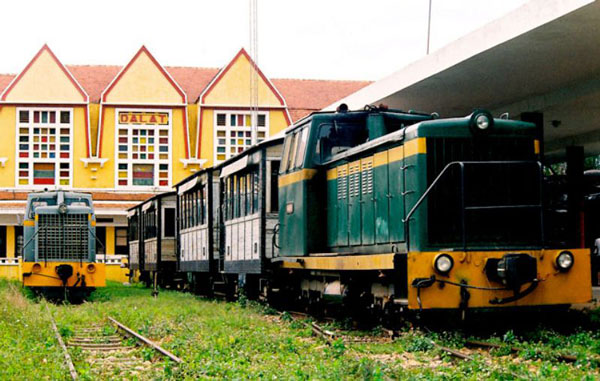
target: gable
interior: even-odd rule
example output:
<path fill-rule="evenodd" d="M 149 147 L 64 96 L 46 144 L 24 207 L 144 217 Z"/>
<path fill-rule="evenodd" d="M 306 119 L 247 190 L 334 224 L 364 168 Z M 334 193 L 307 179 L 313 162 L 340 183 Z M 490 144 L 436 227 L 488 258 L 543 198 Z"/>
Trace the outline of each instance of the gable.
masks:
<path fill-rule="evenodd" d="M 257 67 L 253 65 L 251 59 L 243 48 L 230 63 L 226 68 L 222 70 L 201 96 L 200 102 L 204 104 L 219 105 L 233 105 L 248 106 L 251 99 L 251 81 L 252 71 L 255 72 L 258 84 L 258 106 L 266 107 L 271 106 L 280 107 L 285 105 L 283 99 L 277 92 L 277 91 Z"/>
<path fill-rule="evenodd" d="M 112 104 L 149 104 L 153 105 L 168 104 L 185 104 L 187 101 L 185 94 L 178 85 L 148 51 L 145 47 L 142 47 L 126 67 L 122 70 L 108 87 L 102 94 L 102 102 Z"/>
<path fill-rule="evenodd" d="M 27 66 L 12 82 L 2 94 L 0 99 L 4 102 L 27 103 L 63 103 L 67 104 L 78 103 L 87 103 L 88 97 L 86 93 L 67 69 L 56 57 L 46 44 L 42 48 Z"/>

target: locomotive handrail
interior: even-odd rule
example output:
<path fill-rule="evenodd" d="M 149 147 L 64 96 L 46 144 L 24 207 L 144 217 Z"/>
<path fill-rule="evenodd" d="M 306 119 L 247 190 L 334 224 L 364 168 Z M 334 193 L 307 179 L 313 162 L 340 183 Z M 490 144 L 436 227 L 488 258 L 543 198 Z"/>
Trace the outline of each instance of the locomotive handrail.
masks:
<path fill-rule="evenodd" d="M 447 164 L 444 168 L 422 195 L 411 209 L 407 215 L 402 221 L 403 223 L 407 223 L 418 208 L 436 185 L 449 169 L 451 167 L 455 165 L 459 165 L 464 168 L 464 162 L 452 162 Z"/>
<path fill-rule="evenodd" d="M 34 233 L 32 237 L 25 243 L 21 249 L 21 256 L 24 257 L 24 253 L 25 249 L 33 240 L 37 235 L 39 231 L 39 227 Z"/>
<path fill-rule="evenodd" d="M 408 222 L 409 222 L 412 216 L 421 205 L 442 178 L 449 170 L 452 166 L 460 166 L 461 170 L 461 195 L 461 225 L 463 248 L 465 251 L 467 246 L 466 237 L 466 226 L 465 211 L 468 210 L 510 208 L 540 208 L 542 214 L 543 210 L 542 198 L 540 196 L 540 204 L 534 205 L 516 205 L 494 206 L 476 206 L 466 207 L 465 202 L 465 184 L 464 171 L 465 165 L 476 165 L 480 164 L 491 165 L 516 164 L 529 164 L 536 163 L 542 176 L 542 164 L 538 161 L 532 161 L 520 160 L 518 161 L 456 161 L 448 163 L 421 196 L 402 221 L 405 225 L 405 229 L 408 230 Z M 540 219 L 542 225 L 541 228 L 541 242 L 543 246 L 544 238 L 543 215 Z M 407 230 L 406 235 L 408 238 L 408 232 Z"/>

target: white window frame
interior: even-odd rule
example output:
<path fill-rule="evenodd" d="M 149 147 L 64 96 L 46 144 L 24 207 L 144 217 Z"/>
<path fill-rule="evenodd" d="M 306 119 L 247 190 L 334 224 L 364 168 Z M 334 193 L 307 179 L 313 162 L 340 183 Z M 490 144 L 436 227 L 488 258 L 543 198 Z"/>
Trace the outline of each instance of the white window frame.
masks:
<path fill-rule="evenodd" d="M 250 124 L 257 126 L 256 129 L 251 129 L 251 145 L 245 147 L 247 148 L 257 143 L 258 140 L 257 135 L 258 132 L 265 132 L 265 136 L 263 140 L 269 138 L 269 132 L 270 128 L 269 119 L 269 111 L 259 111 L 255 113 L 251 110 L 247 109 L 227 110 L 223 110 L 215 109 L 213 112 L 213 159 L 215 164 L 221 163 L 226 160 L 241 153 L 238 152 L 232 155 L 230 141 L 231 137 L 230 134 L 232 130 L 238 131 L 238 126 L 230 126 L 231 115 L 234 114 L 255 115 L 255 120 Z M 225 131 L 225 160 L 220 160 L 217 158 L 220 153 L 217 152 L 218 145 L 218 131 Z M 226 121 L 225 126 L 217 126 L 217 118 L 218 114 L 226 114 Z M 265 127 L 258 127 L 258 116 L 263 114 L 265 117 Z M 245 141 L 246 137 L 243 138 Z"/>
<path fill-rule="evenodd" d="M 73 138 L 74 124 L 74 109 L 67 107 L 43 107 L 33 106 L 31 107 L 17 107 L 15 118 L 15 177 L 15 188 L 30 189 L 42 189 L 46 188 L 59 189 L 73 189 L 73 150 L 74 142 Z M 69 159 L 60 159 L 60 133 L 56 135 L 58 139 L 55 143 L 58 148 L 56 151 L 58 157 L 52 158 L 33 158 L 33 128 L 56 128 L 58 132 L 62 128 L 69 128 Z M 55 164 L 55 182 L 53 185 L 45 184 L 34 184 L 34 163 L 51 163 Z M 29 128 L 29 154 L 28 158 L 21 158 L 19 154 L 20 152 L 20 128 Z M 52 111 L 56 112 L 56 121 L 53 125 L 49 123 L 45 124 L 39 123 L 35 124 L 33 120 L 33 112 L 48 112 Z M 60 185 L 60 162 L 69 162 L 69 185 Z M 29 184 L 25 185 L 19 183 L 19 178 L 20 164 L 25 162 L 29 163 L 28 172 L 29 170 L 28 179 Z M 30 116 L 29 123 L 23 125 L 20 121 L 20 111 L 30 111 Z M 68 111 L 70 114 L 70 122 L 67 124 L 60 124 L 60 115 L 61 111 Z"/>
<path fill-rule="evenodd" d="M 173 138 L 172 127 L 173 123 L 172 118 L 173 114 L 171 109 L 130 108 L 116 108 L 114 117 L 115 119 L 115 126 L 114 131 L 115 137 L 114 144 L 114 156 L 115 160 L 114 175 L 115 189 L 128 190 L 150 190 L 155 189 L 166 190 L 170 189 L 172 185 L 173 157 Z M 154 149 L 155 159 L 132 159 L 132 129 L 147 128 L 156 127 L 155 138 L 155 148 L 158 148 L 159 136 L 158 129 L 168 129 L 168 145 L 167 160 L 159 160 L 160 150 Z M 169 119 L 168 126 L 136 125 L 119 123 L 119 112 L 147 112 L 168 113 Z M 138 164 L 153 164 L 155 185 L 139 186 L 133 185 L 133 163 Z M 128 130 L 127 153 L 128 159 L 119 159 L 119 130 L 125 128 Z M 159 168 L 160 164 L 168 164 L 168 171 L 167 186 L 162 186 L 158 185 L 160 180 L 159 175 Z M 123 186 L 119 185 L 119 164 L 127 164 L 127 174 L 128 186 Z"/>

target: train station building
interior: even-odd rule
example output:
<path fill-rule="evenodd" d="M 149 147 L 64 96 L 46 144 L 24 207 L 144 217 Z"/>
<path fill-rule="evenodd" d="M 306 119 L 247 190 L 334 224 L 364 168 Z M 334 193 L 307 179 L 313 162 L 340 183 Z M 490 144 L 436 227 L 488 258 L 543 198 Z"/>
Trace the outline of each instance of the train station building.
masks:
<path fill-rule="evenodd" d="M 193 67 L 164 67 L 145 47 L 141 47 L 125 66 L 65 66 L 48 46 L 43 46 L 18 75 L 0 75 L 0 236 L 0 257 L 17 257 L 23 244 L 21 227 L 27 194 L 33 191 L 58 188 L 92 193 L 96 209 L 100 255 L 127 254 L 126 210 L 154 194 L 168 190 L 176 183 L 200 169 L 226 160 L 249 146 L 283 130 L 294 121 L 366 86 L 369 82 L 284 79 L 269 79 L 242 48 L 222 69 Z"/>

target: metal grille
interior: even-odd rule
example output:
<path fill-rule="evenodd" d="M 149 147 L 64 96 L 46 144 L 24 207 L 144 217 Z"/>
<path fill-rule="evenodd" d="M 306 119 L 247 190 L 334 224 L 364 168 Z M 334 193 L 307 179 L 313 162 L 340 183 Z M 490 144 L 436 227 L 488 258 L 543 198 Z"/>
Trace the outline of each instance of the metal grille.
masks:
<path fill-rule="evenodd" d="M 38 230 L 37 237 L 38 257 L 40 260 L 44 259 L 53 260 L 57 259 L 74 260 L 78 260 L 81 258 L 87 260 L 88 256 L 89 231 L 88 230 L 88 214 L 80 214 L 52 215 L 40 214 L 38 221 Z"/>
<path fill-rule="evenodd" d="M 360 164 L 350 165 L 349 172 L 349 193 L 350 197 L 359 197 L 360 193 Z"/>
<path fill-rule="evenodd" d="M 347 184 L 347 176 L 346 169 L 342 167 L 338 167 L 338 199 L 344 199 L 346 198 Z"/>
<path fill-rule="evenodd" d="M 362 187 L 362 194 L 371 194 L 373 190 L 373 176 L 372 161 L 362 162 L 362 174 L 361 178 L 362 182 L 361 189 Z"/>

